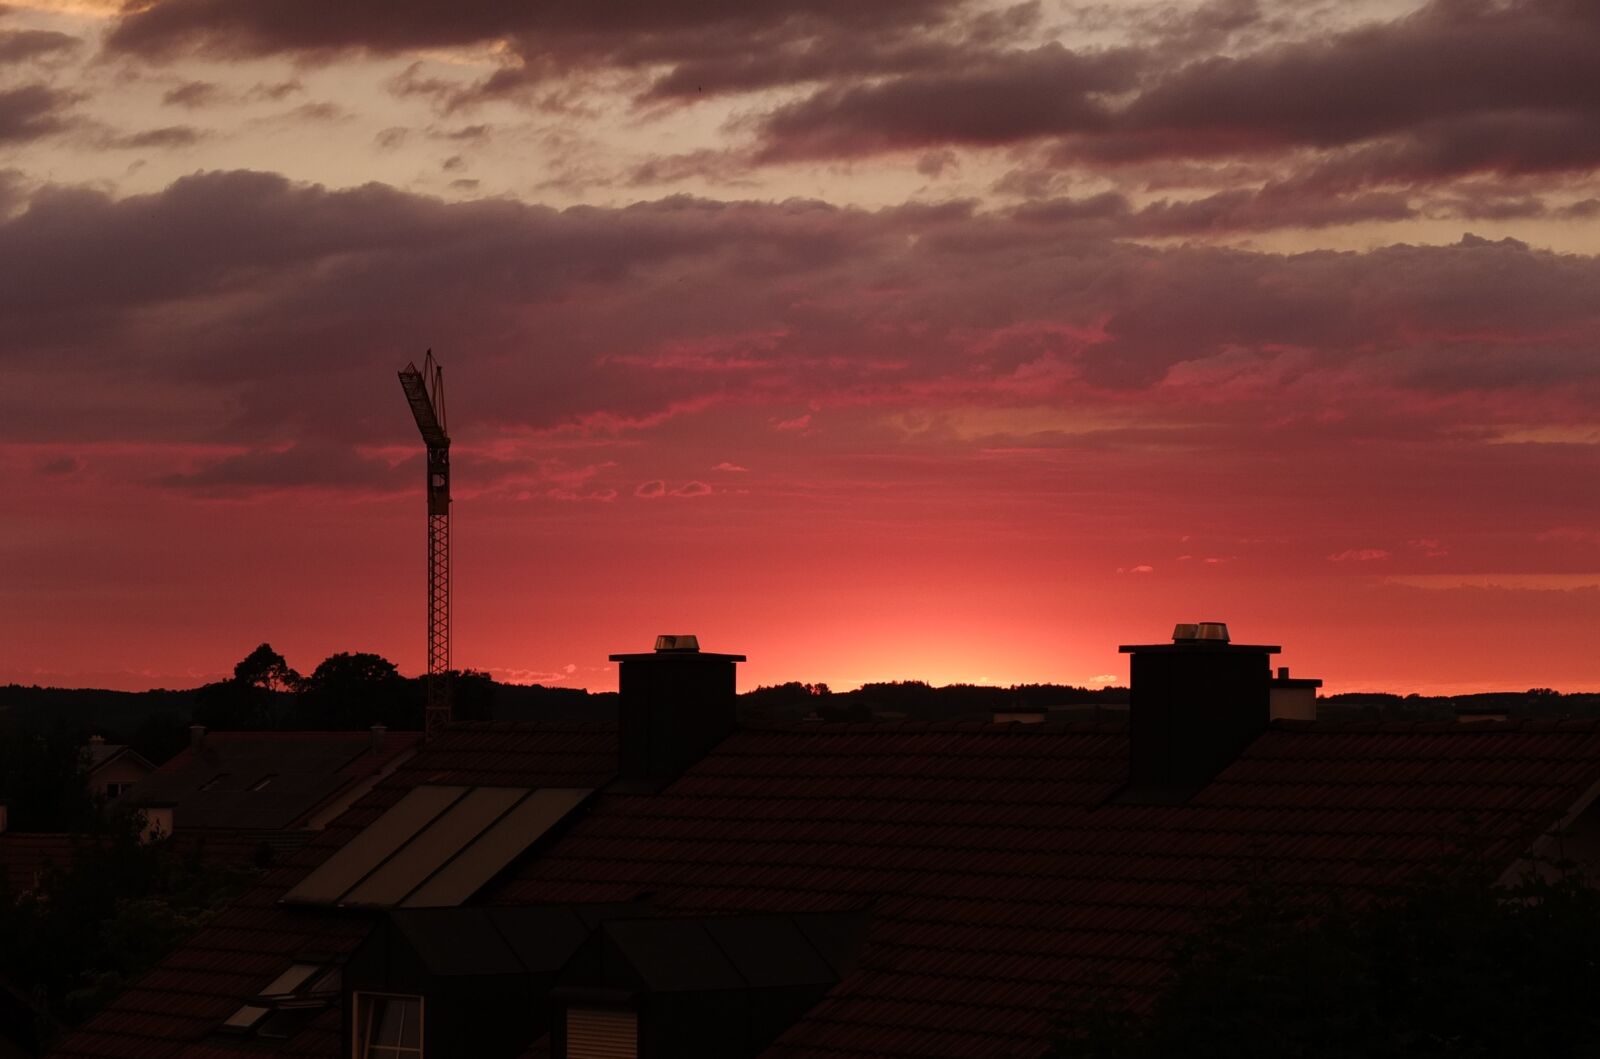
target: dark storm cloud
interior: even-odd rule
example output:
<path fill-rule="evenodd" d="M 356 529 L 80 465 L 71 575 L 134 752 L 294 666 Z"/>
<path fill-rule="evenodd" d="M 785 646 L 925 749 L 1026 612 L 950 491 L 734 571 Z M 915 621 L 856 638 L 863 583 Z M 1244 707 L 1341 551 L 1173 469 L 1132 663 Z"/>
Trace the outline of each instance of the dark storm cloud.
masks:
<path fill-rule="evenodd" d="M 946 73 L 915 74 L 875 84 L 825 89 L 804 100 L 781 108 L 764 120 L 765 158 L 854 155 L 948 143 L 1001 144 L 1048 135 L 1104 129 L 1111 115 L 1101 97 L 1104 93 L 1132 87 L 1137 71 L 1137 56 L 1127 51 L 1082 55 L 1054 43 L 1031 50 L 994 55 L 985 62 Z"/>
<path fill-rule="evenodd" d="M 319 444 L 297 444 L 284 449 L 262 449 L 241 453 L 210 462 L 194 470 L 161 475 L 154 483 L 164 487 L 210 497 L 226 498 L 255 495 L 289 489 L 318 488 L 336 490 L 345 495 L 362 492 L 393 493 L 414 485 L 416 474 L 415 459 L 393 466 L 382 460 L 365 457 L 347 447 Z"/>
<path fill-rule="evenodd" d="M 965 202 L 868 211 L 808 203 L 719 202 L 680 197 L 628 207 L 556 210 L 499 200 L 451 204 L 375 185 L 337 192 L 252 172 L 188 176 L 161 192 L 115 200 L 99 192 L 47 188 L 0 227 L 0 313 L 8 322 L 7 366 L 69 393 L 84 377 L 127 390 L 176 386 L 216 411 L 205 440 L 261 449 L 167 480 L 171 488 L 266 488 L 296 478 L 296 445 L 341 448 L 406 438 L 404 421 L 387 414 L 393 370 L 426 344 L 448 353 L 478 431 L 507 427 L 625 432 L 727 404 L 783 409 L 782 420 L 815 401 L 891 408 L 945 400 L 1055 402 L 1111 391 L 1135 401 L 1182 377 L 1217 377 L 1207 401 L 1225 403 L 1252 378 L 1273 378 L 1274 393 L 1303 379 L 1306 405 L 1487 392 L 1506 402 L 1600 400 L 1600 367 L 1591 352 L 1600 337 L 1600 265 L 1594 257 L 1551 254 L 1509 241 L 1289 255 L 1189 246 L 1161 249 L 1114 241 L 1105 232 L 1212 229 L 1275 211 L 1306 225 L 1308 210 L 1391 210 L 1387 198 L 1303 202 L 1266 196 L 1136 209 L 1115 195 L 991 215 Z M 17 437 L 41 429 L 28 405 L 0 395 L 0 421 Z M 61 441 L 102 429 L 103 410 L 89 402 L 76 429 L 64 411 L 49 428 Z M 185 419 L 161 421 L 160 431 L 194 430 Z"/>
<path fill-rule="evenodd" d="M 779 86 L 810 86 L 804 95 L 748 122 L 756 142 L 737 151 L 740 164 L 869 155 L 877 152 L 1054 141 L 1059 165 L 1112 165 L 1310 152 L 1318 178 L 1351 187 L 1441 180 L 1477 172 L 1544 174 L 1588 170 L 1600 165 L 1600 81 L 1589 70 L 1600 51 L 1600 17 L 1586 0 L 1436 0 L 1407 16 L 1312 40 L 1282 36 L 1296 27 L 1249 0 L 1213 0 L 1194 9 L 1107 7 L 1103 14 L 1135 42 L 1124 49 L 1081 51 L 1056 43 L 1021 49 L 1016 43 L 1042 23 L 1037 2 L 981 12 L 961 0 L 827 0 L 586 3 L 574 0 L 542 5 L 482 0 L 440 8 L 362 0 L 333 4 L 302 0 L 162 0 L 123 16 L 109 36 L 109 49 L 159 59 L 199 53 L 214 55 L 381 53 L 491 41 L 506 44 L 507 65 L 479 82 L 439 79 L 412 68 L 389 86 L 397 94 L 426 96 L 443 111 L 490 99 L 515 98 L 546 108 L 567 104 L 532 89 L 583 68 L 650 71 L 637 102 L 667 104 Z"/>
<path fill-rule="evenodd" d="M 74 474 L 83 468 L 83 462 L 75 456 L 64 455 L 59 457 L 42 459 L 35 463 L 34 469 L 37 474 L 48 477 L 64 477 Z"/>
<path fill-rule="evenodd" d="M 1327 363 L 1359 361 L 1378 379 L 1431 391 L 1491 390 L 1506 383 L 1530 357 L 1546 364 L 1536 375 L 1547 379 L 1566 372 L 1592 390 L 1600 379 L 1600 364 L 1582 351 L 1583 343 L 1600 334 L 1600 313 L 1584 290 L 1600 281 L 1600 260 L 1538 251 L 1513 240 L 1492 242 L 1469 236 L 1451 247 L 1391 246 L 1364 253 L 1322 251 L 1279 257 L 1218 248 L 1182 247 L 1160 256 L 1120 300 L 1104 325 L 1108 340 L 1090 352 L 1087 376 L 1112 386 L 1143 386 L 1161 379 L 1174 365 L 1243 350 L 1300 349 Z M 1497 374 L 1484 371 L 1488 364 L 1501 366 Z"/>
<path fill-rule="evenodd" d="M 1130 131 L 1155 130 L 1184 134 L 1183 150 L 1229 150 L 1263 144 L 1343 145 L 1456 117 L 1501 113 L 1596 112 L 1600 107 L 1600 82 L 1588 71 L 1600 42 L 1600 23 L 1573 4 L 1536 0 L 1505 4 L 1473 0 L 1438 0 L 1413 16 L 1341 35 L 1328 43 L 1290 43 L 1238 58 L 1216 57 L 1193 63 L 1145 90 L 1127 109 L 1124 122 Z"/>
<path fill-rule="evenodd" d="M 70 93 L 35 84 L 8 90 L 0 90 L 0 144 L 25 142 L 42 138 L 62 130 L 70 124 L 65 114 L 78 97 Z"/>
<path fill-rule="evenodd" d="M 595 3 L 573 0 L 531 5 L 517 0 L 467 0 L 449 5 L 396 4 L 382 0 L 354 0 L 332 5 L 313 0 L 159 0 L 123 16 L 109 42 L 115 49 L 158 54 L 192 47 L 232 55 L 332 49 L 357 49 L 387 52 L 481 41 L 527 33 L 547 35 L 553 39 L 590 40 L 697 32 L 718 27 L 763 28 L 798 18 L 816 18 L 869 28 L 913 23 L 954 6 L 949 0 L 878 0 L 868 5 L 855 0 L 707 0 L 691 4 L 663 4 L 653 0 Z"/>
<path fill-rule="evenodd" d="M 206 138 L 208 134 L 205 130 L 185 125 L 174 125 L 107 137 L 101 142 L 104 147 L 127 149 L 168 149 L 190 147 Z"/>
<path fill-rule="evenodd" d="M 951 18 L 965 0 L 707 0 L 689 5 L 643 0 L 597 3 L 575 0 L 530 5 L 519 0 L 476 0 L 448 5 L 397 5 L 380 0 L 347 0 L 333 5 L 315 0 L 160 0 L 123 16 L 107 39 L 110 50 L 160 60 L 195 53 L 223 56 L 255 56 L 285 52 L 328 55 L 351 51 L 387 53 L 500 40 L 508 43 L 517 62 L 479 85 L 433 85 L 461 101 L 502 96 L 565 69 L 604 66 L 639 68 L 663 64 L 677 67 L 654 90 L 660 98 L 819 79 L 844 71 L 892 71 L 950 58 L 948 50 L 915 41 L 896 41 L 897 34 L 915 37 Z M 1023 4 L 1010 17 L 978 16 L 970 32 L 991 35 L 1027 22 L 1033 5 Z"/>
<path fill-rule="evenodd" d="M 1136 210 L 1124 195 L 1112 192 L 1086 198 L 1058 198 L 1032 201 L 1016 209 L 1012 215 L 1024 222 L 1052 225 L 1071 234 L 1107 238 L 1222 234 L 1290 228 L 1312 229 L 1370 221 L 1400 221 L 1418 215 L 1405 195 L 1388 192 L 1372 192 L 1353 195 L 1324 195 L 1271 184 L 1262 190 L 1235 189 L 1188 201 L 1157 201 Z M 1453 215 L 1487 217 L 1488 211 L 1468 215 L 1464 207 Z"/>
<path fill-rule="evenodd" d="M 162 97 L 163 104 L 180 106 L 193 109 L 216 105 L 227 101 L 231 97 L 219 85 L 204 81 L 188 81 L 165 92 Z"/>
<path fill-rule="evenodd" d="M 1356 184 L 1413 182 L 1475 172 L 1542 173 L 1591 169 L 1600 164 L 1600 82 L 1591 69 L 1600 49 L 1600 8 L 1573 0 L 1438 0 L 1412 15 L 1322 40 L 1268 43 L 1239 55 L 1212 55 L 1174 64 L 1166 43 L 1148 43 L 1139 52 L 993 51 L 869 84 L 835 84 L 769 114 L 759 128 L 763 158 L 837 157 L 942 144 L 993 145 L 1055 139 L 1058 164 L 1123 165 L 1141 161 L 1325 152 L 1318 171 L 1325 180 Z M 1250 22 L 1252 6 L 1210 5 L 1220 27 Z"/>
<path fill-rule="evenodd" d="M 80 39 L 64 33 L 42 30 L 9 30 L 0 32 L 0 64 L 22 62 L 45 56 L 56 55 L 76 51 L 82 44 Z"/>

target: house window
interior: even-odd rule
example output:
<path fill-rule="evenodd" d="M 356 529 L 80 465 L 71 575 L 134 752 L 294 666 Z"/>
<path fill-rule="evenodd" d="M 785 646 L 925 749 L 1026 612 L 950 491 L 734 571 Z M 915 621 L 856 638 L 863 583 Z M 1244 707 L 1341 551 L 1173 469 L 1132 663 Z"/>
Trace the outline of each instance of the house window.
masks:
<path fill-rule="evenodd" d="M 354 1059 L 422 1059 L 422 997 L 358 993 L 355 997 L 355 1046 Z"/>
<path fill-rule="evenodd" d="M 220 1032 L 248 1036 L 271 1036 L 276 1013 L 297 1010 L 318 1010 L 332 1003 L 337 992 L 340 975 L 339 967 L 330 968 L 324 962 L 296 961 L 221 1024 Z"/>
<path fill-rule="evenodd" d="M 636 1059 L 638 1030 L 636 1012 L 629 1010 L 572 1007 L 566 1011 L 566 1059 Z"/>

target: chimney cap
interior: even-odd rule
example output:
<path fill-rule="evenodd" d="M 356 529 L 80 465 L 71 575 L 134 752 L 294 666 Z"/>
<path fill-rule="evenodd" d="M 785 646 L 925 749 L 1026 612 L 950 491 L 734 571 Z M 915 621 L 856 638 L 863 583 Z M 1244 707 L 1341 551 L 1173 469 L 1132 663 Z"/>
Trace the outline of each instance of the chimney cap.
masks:
<path fill-rule="evenodd" d="M 656 638 L 653 652 L 623 653 L 609 655 L 609 660 L 616 662 L 639 661 L 723 661 L 742 662 L 747 660 L 745 655 L 709 653 L 700 651 L 697 634 L 660 634 Z"/>
<path fill-rule="evenodd" d="M 1172 637 L 1173 643 L 1201 642 L 1227 644 L 1230 640 L 1227 623 L 1218 621 L 1203 621 L 1195 623 L 1179 623 L 1175 625 Z"/>
<path fill-rule="evenodd" d="M 1131 645 L 1119 646 L 1119 653 L 1155 653 L 1228 650 L 1233 652 L 1244 651 L 1259 653 L 1276 654 L 1281 652 L 1281 647 L 1276 645 L 1259 645 L 1237 644 L 1231 642 L 1227 624 L 1219 621 L 1205 621 L 1190 623 L 1177 623 L 1174 627 L 1171 642 L 1159 644 Z"/>
<path fill-rule="evenodd" d="M 699 652 L 699 647 L 697 634 L 661 634 L 656 637 L 655 652 Z"/>

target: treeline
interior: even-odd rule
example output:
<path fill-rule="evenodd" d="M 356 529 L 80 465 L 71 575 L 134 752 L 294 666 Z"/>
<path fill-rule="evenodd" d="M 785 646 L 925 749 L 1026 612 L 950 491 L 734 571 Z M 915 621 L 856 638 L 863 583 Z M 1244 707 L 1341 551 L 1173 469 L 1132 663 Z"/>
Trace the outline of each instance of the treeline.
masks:
<path fill-rule="evenodd" d="M 757 688 L 740 696 L 741 716 L 746 719 L 791 720 L 813 715 L 829 721 L 866 721 L 889 713 L 916 720 L 942 720 L 986 716 L 996 710 L 1062 707 L 1124 706 L 1128 701 L 1127 687 L 1095 688 L 1049 684 L 998 686 L 963 684 L 934 686 L 920 680 L 870 683 L 854 690 L 834 693 L 827 685 L 793 682 Z"/>
<path fill-rule="evenodd" d="M 1355 719 L 1370 720 L 1452 720 L 1461 716 L 1502 714 L 1513 719 L 1600 717 L 1600 692 L 1563 693 L 1547 688 L 1534 688 L 1521 692 L 1500 692 L 1445 696 L 1404 695 L 1376 692 L 1341 693 L 1322 697 L 1319 701 L 1319 718 L 1327 720 Z"/>
<path fill-rule="evenodd" d="M 83 745 L 91 735 L 102 735 L 108 742 L 128 745 L 158 765 L 187 745 L 189 725 L 198 723 L 214 730 L 352 730 L 383 724 L 394 730 L 420 730 L 426 695 L 426 679 L 403 677 L 392 662 L 372 652 L 342 652 L 331 655 L 306 675 L 299 672 L 265 642 L 235 664 L 232 677 L 193 689 L 126 692 L 13 685 L 0 687 L 0 746 Z M 615 694 L 592 694 L 584 690 L 501 684 L 482 671 L 462 670 L 448 674 L 454 717 L 463 720 L 614 720 Z"/>

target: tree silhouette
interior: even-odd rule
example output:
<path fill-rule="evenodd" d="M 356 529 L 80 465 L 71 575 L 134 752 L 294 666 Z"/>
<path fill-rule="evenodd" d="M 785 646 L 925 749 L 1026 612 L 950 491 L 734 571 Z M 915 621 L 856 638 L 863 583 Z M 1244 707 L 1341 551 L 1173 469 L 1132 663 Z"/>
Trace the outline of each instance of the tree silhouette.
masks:
<path fill-rule="evenodd" d="M 328 657 L 302 682 L 294 719 L 298 726 L 317 729 L 356 729 L 380 723 L 396 728 L 417 729 L 421 722 L 421 694 L 415 684 L 402 677 L 393 663 L 377 654 L 361 652 L 340 652 Z"/>
<path fill-rule="evenodd" d="M 99 829 L 102 820 L 85 785 L 81 735 L 65 722 L 30 715 L 17 719 L 8 718 L 0 733 L 0 802 L 8 805 L 9 828 L 19 831 L 91 831 Z"/>
<path fill-rule="evenodd" d="M 284 701 L 301 686 L 302 678 L 270 644 L 263 642 L 234 666 L 232 679 L 207 685 L 200 690 L 194 713 L 195 722 L 219 730 L 259 730 L 279 728 L 288 709 Z"/>
<path fill-rule="evenodd" d="M 287 664 L 284 656 L 273 650 L 270 644 L 263 642 L 234 667 L 234 679 L 245 684 L 272 692 L 296 691 L 302 682 L 300 674 Z"/>

